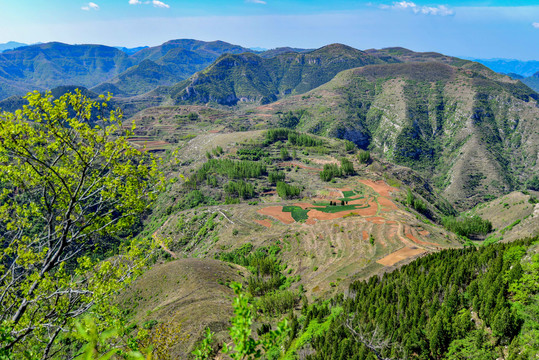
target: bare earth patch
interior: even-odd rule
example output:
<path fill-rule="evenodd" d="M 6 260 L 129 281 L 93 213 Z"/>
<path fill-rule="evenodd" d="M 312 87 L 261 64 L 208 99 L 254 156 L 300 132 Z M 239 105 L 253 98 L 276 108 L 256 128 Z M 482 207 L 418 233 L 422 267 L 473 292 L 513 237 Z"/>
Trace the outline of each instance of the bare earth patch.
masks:
<path fill-rule="evenodd" d="M 384 218 L 378 217 L 370 217 L 372 218 L 367 218 L 366 220 L 373 223 L 378 224 L 382 224 L 386 223 L 386 220 Z"/>
<path fill-rule="evenodd" d="M 410 230 L 408 230 L 405 234 L 406 237 L 416 243 L 422 245 L 431 245 L 436 246 L 439 245 L 434 243 L 422 241 L 420 240 L 412 234 Z"/>
<path fill-rule="evenodd" d="M 388 231 L 387 234 L 388 238 L 392 238 L 396 236 L 397 236 L 398 230 L 398 226 L 391 226 Z"/>
<path fill-rule="evenodd" d="M 351 211 L 355 214 L 363 216 L 372 216 L 376 215 L 378 207 L 378 205 L 375 201 L 371 200 L 370 202 L 369 200 L 369 208 L 359 209 L 358 209 Z"/>
<path fill-rule="evenodd" d="M 364 199 L 359 199 L 348 201 L 347 205 L 367 205 L 368 199 L 366 198 L 362 198 Z"/>
<path fill-rule="evenodd" d="M 268 228 L 270 228 L 272 224 L 270 220 L 267 219 L 261 220 L 254 219 L 255 222 L 259 224 Z"/>
<path fill-rule="evenodd" d="M 307 166 L 303 164 L 296 162 L 282 162 L 277 165 L 282 166 L 296 166 L 296 167 L 308 170 L 312 170 L 314 171 L 321 172 L 323 169 L 316 168 Z"/>
<path fill-rule="evenodd" d="M 332 190 L 331 192 L 330 190 L 328 196 L 332 198 L 340 198 L 344 197 L 343 193 L 339 190 Z"/>
<path fill-rule="evenodd" d="M 381 259 L 376 262 L 380 264 L 386 266 L 391 266 L 401 261 L 409 258 L 414 257 L 427 251 L 426 250 L 417 248 L 409 247 L 405 247 Z"/>
<path fill-rule="evenodd" d="M 309 211 L 307 214 L 308 215 L 310 219 L 325 220 L 332 220 L 341 218 L 346 215 L 352 213 L 354 213 L 355 210 L 344 211 L 335 213 L 327 213 L 314 209 Z"/>
<path fill-rule="evenodd" d="M 340 162 L 338 160 L 334 159 L 329 160 L 325 159 L 311 159 L 311 162 L 322 165 L 329 164 L 340 164 Z"/>
<path fill-rule="evenodd" d="M 388 211 L 392 210 L 396 210 L 398 209 L 396 205 L 389 199 L 384 197 L 379 197 L 378 199 L 378 203 L 384 208 L 381 210 L 388 210 Z"/>
<path fill-rule="evenodd" d="M 290 212 L 283 212 L 282 210 L 282 206 L 275 206 L 271 207 L 268 207 L 260 209 L 256 212 L 260 213 L 258 214 L 270 216 L 286 224 L 291 224 L 295 222 L 295 221 L 292 217 Z"/>
<path fill-rule="evenodd" d="M 369 236 L 370 235 L 366 232 L 368 231 L 363 230 L 362 235 L 364 241 L 368 240 Z"/>
<path fill-rule="evenodd" d="M 363 179 L 358 181 L 361 182 L 361 183 L 372 188 L 373 190 L 382 196 L 388 197 L 390 196 L 390 192 L 397 191 L 398 191 L 398 189 L 391 186 L 387 185 L 384 181 L 380 180 L 376 182 L 369 180 L 368 180 Z"/>

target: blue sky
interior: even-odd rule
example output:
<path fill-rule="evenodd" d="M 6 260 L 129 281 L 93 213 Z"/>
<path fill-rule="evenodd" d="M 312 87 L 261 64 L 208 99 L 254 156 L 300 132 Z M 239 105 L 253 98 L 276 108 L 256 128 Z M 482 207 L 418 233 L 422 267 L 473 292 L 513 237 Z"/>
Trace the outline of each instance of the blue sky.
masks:
<path fill-rule="evenodd" d="M 484 58 L 513 58 L 525 60 L 539 60 L 539 0 L 434 1 L 406 0 L 395 1 L 307 0 L 191 0 L 1 0 L 0 13 L 3 19 L 0 25 L 0 42 L 15 41 L 29 43 L 55 41 L 70 43 L 98 43 L 107 45 L 135 47 L 145 45 L 157 45 L 171 39 L 191 38 L 209 41 L 218 39 L 248 47 L 274 48 L 280 46 L 315 48 L 331 43 L 339 42 L 361 49 L 401 46 L 418 51 L 435 51 L 457 56 Z"/>

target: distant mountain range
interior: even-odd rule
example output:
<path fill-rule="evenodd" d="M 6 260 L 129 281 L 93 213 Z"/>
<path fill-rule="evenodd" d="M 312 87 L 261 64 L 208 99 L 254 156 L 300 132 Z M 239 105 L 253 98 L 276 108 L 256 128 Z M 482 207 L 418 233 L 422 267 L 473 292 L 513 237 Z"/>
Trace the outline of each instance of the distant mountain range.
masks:
<path fill-rule="evenodd" d="M 33 90 L 45 90 L 64 85 L 79 85 L 99 91 L 113 91 L 116 95 L 123 96 L 139 95 L 160 85 L 170 85 L 182 80 L 207 66 L 223 53 L 239 53 L 249 51 L 249 49 L 219 41 L 207 42 L 192 40 L 174 40 L 155 47 L 141 49 L 131 54 L 135 49 L 120 49 L 101 45 L 70 45 L 57 42 L 27 46 L 5 51 L 0 54 L 0 99 L 15 95 L 21 95 Z"/>
<path fill-rule="evenodd" d="M 27 46 L 28 44 L 16 42 L 15 41 L 11 41 L 9 42 L 0 44 L 0 52 L 7 50 L 9 50 L 24 46 Z"/>
<path fill-rule="evenodd" d="M 539 92 L 539 61 L 524 61 L 512 59 L 469 59 L 480 63 L 497 72 L 511 76 L 512 78 L 520 80 L 534 90 Z"/>
<path fill-rule="evenodd" d="M 513 59 L 487 59 L 465 58 L 467 59 L 478 62 L 484 65 L 497 72 L 507 74 L 512 73 L 520 75 L 524 77 L 529 77 L 538 72 L 539 72 L 539 61 L 525 61 Z"/>
<path fill-rule="evenodd" d="M 272 101 L 276 99 L 276 94 L 287 95 L 307 91 L 329 80 L 339 71 L 372 63 L 402 61 L 409 50 L 398 48 L 379 50 L 366 50 L 360 59 L 351 54 L 337 60 L 329 60 L 333 54 L 319 54 L 320 50 L 284 47 L 263 51 L 254 50 L 220 41 L 208 42 L 186 39 L 168 41 L 160 46 L 131 48 L 96 45 L 70 45 L 57 42 L 31 45 L 15 42 L 0 45 L 0 100 L 15 95 L 21 95 L 34 90 L 46 90 L 68 85 L 80 85 L 98 93 L 109 92 L 121 97 L 133 97 L 149 92 L 160 86 L 173 86 L 174 96 L 190 101 L 205 102 L 206 96 L 201 84 L 218 71 L 221 62 L 237 60 L 238 66 L 245 69 L 254 67 L 252 61 L 261 66 L 254 73 L 266 72 L 266 80 L 258 78 L 262 85 L 249 84 L 249 77 L 234 85 L 235 96 L 223 88 L 221 92 L 228 93 L 224 98 L 215 102 L 231 104 L 241 99 L 257 98 Z M 539 90 L 539 61 L 524 61 L 500 59 L 488 60 L 476 60 L 497 72 L 509 74 L 514 78 L 524 76 L 520 80 L 537 91 Z M 197 95 L 181 93 L 180 88 L 186 84 L 177 84 L 204 69 L 219 59 L 206 73 L 197 75 L 195 84 L 189 88 L 198 91 Z M 319 69 L 317 74 L 312 73 L 311 69 Z M 320 61 L 320 68 L 312 61 Z M 433 53 L 424 53 L 427 59 Z M 454 58 L 456 62 L 465 60 Z M 252 54 L 238 57 L 239 54 Z M 306 67 L 302 62 L 307 60 Z M 395 56 L 402 58 L 397 61 Z M 275 76 L 269 75 L 275 71 Z"/>

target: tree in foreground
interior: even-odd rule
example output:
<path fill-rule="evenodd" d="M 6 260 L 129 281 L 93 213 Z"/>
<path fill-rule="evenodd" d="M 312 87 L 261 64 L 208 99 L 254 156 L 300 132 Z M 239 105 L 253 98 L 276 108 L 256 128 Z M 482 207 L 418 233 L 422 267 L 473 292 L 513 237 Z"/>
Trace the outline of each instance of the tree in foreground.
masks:
<path fill-rule="evenodd" d="M 110 242 L 118 235 L 127 235 L 140 214 L 147 209 L 153 197 L 158 177 L 156 162 L 130 146 L 126 137 L 128 133 L 122 126 L 120 110 L 108 110 L 105 98 L 93 102 L 80 93 L 66 94 L 55 101 L 50 94 L 42 95 L 36 92 L 27 95 L 28 105 L 14 113 L 3 112 L 0 116 L 0 307 L 0 355 L 14 354 L 18 358 L 56 358 L 66 343 L 64 334 L 72 328 L 74 319 L 90 310 L 100 320 L 108 319 L 112 321 L 110 299 L 143 266 L 142 250 L 125 241 L 115 244 L 116 251 L 112 251 Z"/>

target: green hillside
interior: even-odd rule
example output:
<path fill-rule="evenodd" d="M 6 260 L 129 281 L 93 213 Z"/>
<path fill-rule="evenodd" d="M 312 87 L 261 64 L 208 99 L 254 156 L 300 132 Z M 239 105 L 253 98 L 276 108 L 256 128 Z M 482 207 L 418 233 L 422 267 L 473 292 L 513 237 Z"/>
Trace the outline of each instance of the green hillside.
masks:
<path fill-rule="evenodd" d="M 226 105 L 235 105 L 240 101 L 268 103 L 286 95 L 303 93 L 323 84 L 331 79 L 339 72 L 343 70 L 383 62 L 363 52 L 341 44 L 332 44 L 307 53 L 286 53 L 277 55 L 271 58 L 264 58 L 254 54 L 224 55 L 208 68 L 189 79 L 171 88 L 171 98 L 178 103 L 205 103 L 209 102 Z"/>
<path fill-rule="evenodd" d="M 13 95 L 22 95 L 29 91 L 49 89 L 57 86 L 74 84 L 86 87 L 90 87 L 107 79 L 114 77 L 133 65 L 133 61 L 123 52 L 115 48 L 99 45 L 71 45 L 55 42 L 23 47 L 0 53 L 0 99 Z"/>
<path fill-rule="evenodd" d="M 130 57 L 137 64 L 109 81 L 93 88 L 95 92 L 111 91 L 118 96 L 126 97 L 139 95 L 150 91 L 159 86 L 165 86 L 172 85 L 187 78 L 195 73 L 204 69 L 224 53 L 236 54 L 251 51 L 239 46 L 220 41 L 208 42 L 186 39 L 172 40 L 158 46 L 143 49 L 137 52 Z"/>
<path fill-rule="evenodd" d="M 368 66 L 342 72 L 328 83 L 306 94 L 289 98 L 256 109 L 262 113 L 271 114 L 277 123 L 284 120 L 284 113 L 296 118 L 295 126 L 301 130 L 350 140 L 363 148 L 368 148 L 393 162 L 414 168 L 433 179 L 435 184 L 451 202 L 461 209 L 468 208 L 493 196 L 497 196 L 523 185 L 537 170 L 538 134 L 535 130 L 539 116 L 537 104 L 538 94 L 519 82 L 481 68 L 476 73 L 470 63 L 464 68 L 433 62 L 418 62 Z M 486 71 L 492 73 L 492 77 L 484 76 Z"/>
<path fill-rule="evenodd" d="M 159 46 L 148 48 L 143 48 L 131 55 L 117 48 L 100 45 L 71 45 L 55 42 L 28 46 L 6 51 L 0 54 L 0 100 L 13 95 L 23 95 L 30 91 L 51 89 L 58 86 L 75 85 L 92 88 L 97 92 L 113 90 L 117 95 L 126 96 L 138 95 L 150 91 L 160 85 L 171 85 L 203 69 L 224 53 L 239 53 L 249 51 L 245 48 L 220 41 L 208 42 L 187 39 L 169 41 Z"/>

